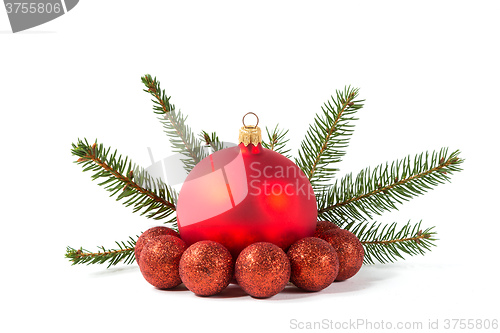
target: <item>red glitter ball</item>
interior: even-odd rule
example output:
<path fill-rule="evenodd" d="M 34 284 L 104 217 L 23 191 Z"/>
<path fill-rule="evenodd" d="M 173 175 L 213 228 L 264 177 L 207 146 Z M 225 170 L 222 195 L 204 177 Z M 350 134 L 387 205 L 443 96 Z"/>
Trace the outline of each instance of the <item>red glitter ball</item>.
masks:
<path fill-rule="evenodd" d="M 338 229 L 339 227 L 335 224 L 331 222 L 327 221 L 318 221 L 316 227 L 315 234 L 314 232 L 314 237 L 318 237 L 321 238 L 321 235 L 325 232 L 332 229 Z"/>
<path fill-rule="evenodd" d="M 322 239 L 314 237 L 308 237 L 300 240 L 293 244 L 287 252 L 291 265 L 291 282 L 296 286 L 307 291 L 319 291 L 329 286 L 335 279 L 339 271 L 339 262 L 337 254 L 333 247 L 329 243 Z"/>
<path fill-rule="evenodd" d="M 239 255 L 236 261 L 235 268 L 235 275 L 238 283 L 242 289 L 250 295 L 257 298 L 265 298 L 273 296 L 283 290 L 290 278 L 291 267 L 289 259 L 283 250 L 279 247 L 271 243 L 265 242 L 257 242 L 246 247 Z"/>
<path fill-rule="evenodd" d="M 222 245 L 214 241 L 207 240 L 198 242 L 190 246 L 182 255 L 179 266 L 179 272 L 181 280 L 188 289 L 194 293 L 201 296 L 210 296 L 219 293 L 227 287 L 233 275 L 233 261 L 230 252 Z"/>
<path fill-rule="evenodd" d="M 184 241 L 177 237 L 169 235 L 160 235 L 146 243 L 142 250 L 140 258 L 139 267 L 144 278 L 152 285 L 161 289 L 167 289 L 175 287 L 181 283 L 179 272 L 179 262 L 182 255 L 187 247 Z"/>
<path fill-rule="evenodd" d="M 162 226 L 158 226 L 149 229 L 142 233 L 138 239 L 136 243 L 134 252 L 136 261 L 139 264 L 140 255 L 143 248 L 146 243 L 158 236 L 163 235 L 169 235 L 173 236 L 180 237 L 178 233 L 174 230 L 170 228 Z"/>
<path fill-rule="evenodd" d="M 355 275 L 360 269 L 363 263 L 364 255 L 364 250 L 362 245 L 358 238 L 352 233 L 341 228 L 329 230 L 322 234 L 321 238 L 328 242 L 336 250 L 339 261 L 339 272 L 335 281 L 340 281 L 348 279 Z"/>

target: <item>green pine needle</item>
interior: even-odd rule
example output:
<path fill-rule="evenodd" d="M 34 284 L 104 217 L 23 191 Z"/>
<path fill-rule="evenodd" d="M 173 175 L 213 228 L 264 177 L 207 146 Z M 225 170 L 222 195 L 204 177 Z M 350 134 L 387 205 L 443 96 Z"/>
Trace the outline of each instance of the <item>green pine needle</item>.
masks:
<path fill-rule="evenodd" d="M 133 212 L 141 212 L 141 215 L 158 220 L 166 218 L 173 214 L 176 208 L 175 204 L 177 196 L 176 192 L 169 186 L 165 184 L 159 179 L 154 179 L 144 170 L 134 164 L 126 157 L 124 158 L 115 151 L 111 154 L 111 148 L 104 148 L 103 144 L 94 143 L 91 146 L 85 138 L 82 142 L 79 138 L 77 144 L 72 144 L 72 154 L 78 157 L 76 163 L 82 166 L 84 172 L 89 171 L 93 172 L 91 179 L 100 181 L 99 185 L 104 187 L 107 191 L 111 192 L 110 196 L 116 196 L 116 201 L 122 201 L 125 206 L 133 206 Z M 166 222 L 175 224 L 175 213 L 173 218 Z"/>
<path fill-rule="evenodd" d="M 337 91 L 335 99 L 332 95 L 332 101 L 328 101 L 322 108 L 322 113 L 316 115 L 314 122 L 310 125 L 305 137 L 302 142 L 298 157 L 296 163 L 308 178 L 317 196 L 327 188 L 328 183 L 339 169 L 332 165 L 339 162 L 345 154 L 345 149 L 348 145 L 350 136 L 353 131 L 353 125 L 350 123 L 358 118 L 353 117 L 357 111 L 363 107 L 362 100 L 357 100 L 359 89 L 348 86 L 342 91 Z"/>
<path fill-rule="evenodd" d="M 404 255 L 414 256 L 415 255 L 423 255 L 426 251 L 430 251 L 436 240 L 435 236 L 434 227 L 421 230 L 421 221 L 413 226 L 409 222 L 397 231 L 397 224 L 384 225 L 374 222 L 370 223 L 366 222 L 357 224 L 351 223 L 345 228 L 349 230 L 357 236 L 363 245 L 365 252 L 364 263 L 372 264 L 376 261 L 383 263 L 393 262 L 398 259 L 405 259 Z"/>
<path fill-rule="evenodd" d="M 279 129 L 277 124 L 271 133 L 266 125 L 267 140 L 262 140 L 262 145 L 263 147 L 277 152 L 281 154 L 290 159 L 293 158 L 288 154 L 290 151 L 290 149 L 286 149 L 286 144 L 290 141 L 286 136 L 289 130 Z"/>
<path fill-rule="evenodd" d="M 199 135 L 200 140 L 206 145 L 210 147 L 213 151 L 213 152 L 218 151 L 225 148 L 223 142 L 219 140 L 218 136 L 217 136 L 216 132 L 212 132 L 210 135 L 208 132 L 202 131 Z"/>
<path fill-rule="evenodd" d="M 136 236 L 136 240 L 129 236 L 129 240 L 119 242 L 115 242 L 118 248 L 114 249 L 107 249 L 103 246 L 99 246 L 99 251 L 93 252 L 81 248 L 77 250 L 68 246 L 67 248 L 65 257 L 69 259 L 72 263 L 72 265 L 81 264 L 101 264 L 108 263 L 108 268 L 122 262 L 126 264 L 132 264 L 135 260 L 134 252 L 136 241 L 138 236 Z"/>
<path fill-rule="evenodd" d="M 385 211 L 397 209 L 397 205 L 423 194 L 439 184 L 450 181 L 450 175 L 461 170 L 460 165 L 464 161 L 459 156 L 459 151 L 448 154 L 448 148 L 443 148 L 438 152 L 422 153 L 412 158 L 408 156 L 404 159 L 376 166 L 372 171 L 368 168 L 362 170 L 354 179 L 351 173 L 339 180 L 318 198 L 318 212 L 319 218 L 330 220 L 342 225 L 353 220 L 364 221 L 372 218 L 374 214 L 379 215 Z"/>
<path fill-rule="evenodd" d="M 162 124 L 173 148 L 173 151 L 184 155 L 186 158 L 182 160 L 185 170 L 189 173 L 197 163 L 201 161 L 206 156 L 199 142 L 195 137 L 189 126 L 186 124 L 187 116 L 185 116 L 179 111 L 175 111 L 175 106 L 170 103 L 170 97 L 166 95 L 165 90 L 161 90 L 160 83 L 156 78 L 153 78 L 148 74 L 141 78 L 141 79 L 146 88 L 144 91 L 152 95 L 153 109 L 155 114 L 159 115 L 158 118 Z"/>

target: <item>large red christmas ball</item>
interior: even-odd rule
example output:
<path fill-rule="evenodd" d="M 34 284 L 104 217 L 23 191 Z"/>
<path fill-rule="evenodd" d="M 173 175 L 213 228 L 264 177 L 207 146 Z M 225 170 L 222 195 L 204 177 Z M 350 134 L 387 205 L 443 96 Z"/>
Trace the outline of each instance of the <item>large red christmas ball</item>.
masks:
<path fill-rule="evenodd" d="M 235 276 L 240 287 L 251 296 L 258 298 L 265 298 L 270 297 L 282 291 L 290 279 L 291 267 L 289 259 L 283 250 L 279 247 L 273 244 L 266 242 L 258 242 L 248 246 L 241 252 L 236 261 L 235 266 Z"/>
<path fill-rule="evenodd" d="M 174 230 L 170 228 L 162 226 L 158 226 L 149 229 L 142 233 L 138 239 L 136 243 L 134 251 L 136 261 L 139 265 L 140 259 L 140 255 L 145 244 L 158 236 L 163 235 L 169 235 L 179 237 L 179 234 Z"/>
<path fill-rule="evenodd" d="M 179 275 L 179 263 L 182 255 L 187 247 L 184 241 L 177 237 L 169 235 L 160 235 L 151 240 L 144 246 L 140 256 L 139 263 L 140 270 L 144 278 L 152 285 L 160 289 L 167 289 L 175 287 L 182 282 Z"/>
<path fill-rule="evenodd" d="M 221 243 L 230 251 L 234 259 L 247 246 L 256 242 L 269 242 L 275 244 L 285 250 L 293 243 L 299 239 L 313 235 L 316 228 L 317 210 L 316 199 L 310 182 L 297 165 L 279 153 L 263 148 L 260 143 L 245 145 L 241 142 L 239 146 L 223 149 L 212 154 L 198 163 L 189 174 L 180 191 L 177 206 L 177 216 L 180 236 L 189 245 L 202 240 L 212 240 Z"/>
<path fill-rule="evenodd" d="M 336 251 L 339 259 L 339 271 L 335 281 L 340 281 L 348 279 L 355 275 L 359 271 L 362 266 L 364 258 L 364 251 L 363 246 L 359 240 L 354 234 L 347 230 L 337 228 L 326 231 L 321 236 L 321 238 L 328 242 Z"/>
<path fill-rule="evenodd" d="M 190 246 L 182 255 L 179 265 L 179 274 L 182 281 L 187 288 L 194 293 L 201 296 L 209 296 L 217 294 L 227 287 L 233 275 L 233 261 L 231 255 L 227 249 L 219 243 L 212 241 L 200 241 Z"/>

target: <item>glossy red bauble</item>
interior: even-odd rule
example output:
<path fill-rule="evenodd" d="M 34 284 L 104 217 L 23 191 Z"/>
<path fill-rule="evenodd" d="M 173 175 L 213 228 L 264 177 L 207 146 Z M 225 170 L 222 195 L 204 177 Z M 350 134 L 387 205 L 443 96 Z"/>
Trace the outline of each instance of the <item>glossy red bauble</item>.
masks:
<path fill-rule="evenodd" d="M 212 240 L 223 244 L 231 253 L 234 259 L 247 246 L 256 242 L 270 242 L 285 250 L 293 243 L 301 238 L 313 236 L 316 228 L 317 210 L 316 199 L 310 182 L 297 165 L 279 153 L 263 148 L 259 142 L 256 147 L 252 144 L 245 145 L 241 142 L 239 146 L 224 149 L 216 152 L 201 161 L 195 166 L 186 179 L 180 192 L 177 205 L 177 215 L 179 230 L 182 239 L 189 245 L 202 240 Z"/>

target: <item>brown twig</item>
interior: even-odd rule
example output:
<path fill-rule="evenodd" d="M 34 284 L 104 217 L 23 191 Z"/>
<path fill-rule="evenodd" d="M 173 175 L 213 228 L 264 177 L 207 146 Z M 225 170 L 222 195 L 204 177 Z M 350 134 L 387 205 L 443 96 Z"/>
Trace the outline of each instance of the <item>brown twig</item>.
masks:
<path fill-rule="evenodd" d="M 196 155 L 193 151 L 192 147 L 186 142 L 184 136 L 178 129 L 176 125 L 172 119 L 170 112 L 170 107 L 167 107 L 164 102 L 156 88 L 155 83 L 150 81 L 146 75 L 146 77 L 148 90 L 158 101 L 162 108 L 165 117 L 169 120 L 176 132 L 178 136 L 182 141 L 191 158 L 193 158 L 194 162 L 198 164 L 199 160 Z"/>
<path fill-rule="evenodd" d="M 312 178 L 323 153 L 326 149 L 330 138 L 336 130 L 337 128 L 337 124 L 346 108 L 353 105 L 352 101 L 351 100 L 355 97 L 355 93 L 351 93 L 346 101 L 343 102 L 341 111 L 338 114 L 332 126 L 329 130 L 322 146 L 309 173 L 308 179 L 311 180 Z"/>
<path fill-rule="evenodd" d="M 126 186 L 128 186 L 148 196 L 155 201 L 160 203 L 166 206 L 175 211 L 176 209 L 176 205 L 158 196 L 154 193 L 145 189 L 137 184 L 129 178 L 125 177 L 98 158 L 95 154 L 95 147 L 93 146 L 91 150 L 92 154 L 88 154 L 83 157 L 78 159 L 78 161 L 91 160 L 98 165 L 107 171 L 108 171 L 114 176 L 121 181 L 127 184 Z"/>

